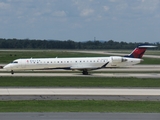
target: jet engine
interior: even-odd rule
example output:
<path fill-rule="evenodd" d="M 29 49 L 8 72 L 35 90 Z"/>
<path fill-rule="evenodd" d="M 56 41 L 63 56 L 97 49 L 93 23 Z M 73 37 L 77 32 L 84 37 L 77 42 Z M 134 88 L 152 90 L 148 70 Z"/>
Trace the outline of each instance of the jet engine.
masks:
<path fill-rule="evenodd" d="M 122 57 L 116 56 L 115 56 L 111 57 L 112 64 L 113 63 L 119 63 L 127 61 L 127 59 Z"/>

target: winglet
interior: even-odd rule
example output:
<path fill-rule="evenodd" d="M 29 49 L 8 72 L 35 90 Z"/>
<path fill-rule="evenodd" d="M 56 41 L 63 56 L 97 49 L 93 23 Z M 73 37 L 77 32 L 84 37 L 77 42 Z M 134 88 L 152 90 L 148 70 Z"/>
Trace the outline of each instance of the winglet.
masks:
<path fill-rule="evenodd" d="M 144 54 L 147 48 L 154 48 L 158 46 L 149 45 L 145 44 L 142 45 L 142 44 L 138 46 L 128 55 L 127 55 L 123 57 L 137 58 L 142 58 L 142 57 Z"/>

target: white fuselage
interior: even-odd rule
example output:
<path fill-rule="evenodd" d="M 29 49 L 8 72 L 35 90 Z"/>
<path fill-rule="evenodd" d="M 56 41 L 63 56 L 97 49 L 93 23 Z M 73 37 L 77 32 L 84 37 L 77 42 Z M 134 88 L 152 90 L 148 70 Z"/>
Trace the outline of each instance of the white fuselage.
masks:
<path fill-rule="evenodd" d="M 104 67 L 122 67 L 129 66 L 140 63 L 141 61 L 141 59 L 137 58 L 132 58 L 116 56 L 110 57 L 90 57 L 72 58 L 41 58 L 19 59 L 15 60 L 11 63 L 7 64 L 9 65 L 4 66 L 4 69 L 9 70 L 28 70 L 45 69 L 64 69 L 77 70 L 81 70 L 85 69 L 89 70 L 93 70 L 101 67 L 107 63 L 109 63 Z"/>

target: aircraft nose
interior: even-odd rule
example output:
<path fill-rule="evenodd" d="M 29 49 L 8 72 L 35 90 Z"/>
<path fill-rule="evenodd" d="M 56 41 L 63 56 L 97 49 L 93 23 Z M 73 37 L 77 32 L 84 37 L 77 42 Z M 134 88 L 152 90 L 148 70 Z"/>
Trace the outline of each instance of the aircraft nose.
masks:
<path fill-rule="evenodd" d="M 9 63 L 7 66 L 6 64 L 3 68 L 3 69 L 8 70 L 12 69 L 11 68 L 11 65 Z"/>

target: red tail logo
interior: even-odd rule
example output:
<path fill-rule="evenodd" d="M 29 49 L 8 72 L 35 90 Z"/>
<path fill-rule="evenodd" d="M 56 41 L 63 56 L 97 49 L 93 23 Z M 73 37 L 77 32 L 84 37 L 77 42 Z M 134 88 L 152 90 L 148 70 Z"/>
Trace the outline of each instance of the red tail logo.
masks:
<path fill-rule="evenodd" d="M 139 58 L 143 58 L 142 57 L 144 54 L 147 48 L 154 48 L 157 46 L 147 45 L 142 45 L 140 46 L 139 46 L 133 50 L 131 54 L 126 56 L 123 57 Z"/>
<path fill-rule="evenodd" d="M 147 48 L 137 48 L 132 52 L 131 56 L 134 58 L 142 58 L 142 57 L 144 54 Z"/>

